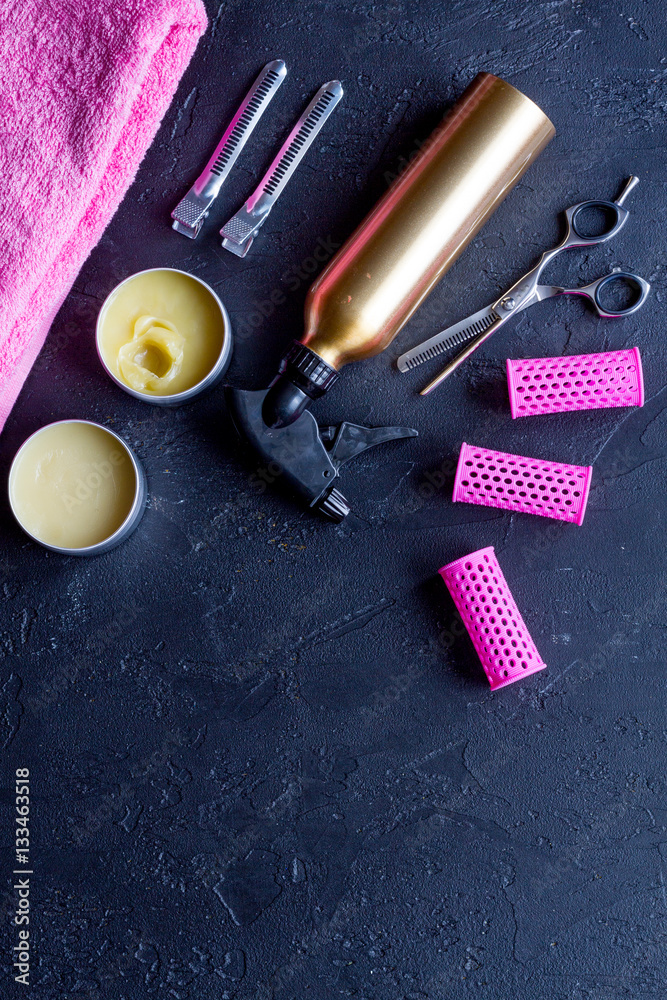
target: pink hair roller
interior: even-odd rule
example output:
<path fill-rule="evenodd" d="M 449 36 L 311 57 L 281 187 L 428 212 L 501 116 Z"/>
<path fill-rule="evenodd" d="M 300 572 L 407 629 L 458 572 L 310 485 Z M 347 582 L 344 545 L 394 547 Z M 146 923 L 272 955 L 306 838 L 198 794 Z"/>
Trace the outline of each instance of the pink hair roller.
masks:
<path fill-rule="evenodd" d="M 644 401 L 643 375 L 639 348 L 627 350 L 565 357 L 507 360 L 507 376 L 512 418 L 550 413 L 609 407 L 642 406 Z"/>
<path fill-rule="evenodd" d="M 470 446 L 464 442 L 459 457 L 454 486 L 453 500 L 540 515 L 581 525 L 584 517 L 590 486 L 592 466 L 584 467 L 547 461 Z"/>
<path fill-rule="evenodd" d="M 470 636 L 483 667 L 492 690 L 498 689 L 546 668 L 520 613 L 495 555 L 494 548 L 489 546 L 452 562 L 439 570 Z"/>

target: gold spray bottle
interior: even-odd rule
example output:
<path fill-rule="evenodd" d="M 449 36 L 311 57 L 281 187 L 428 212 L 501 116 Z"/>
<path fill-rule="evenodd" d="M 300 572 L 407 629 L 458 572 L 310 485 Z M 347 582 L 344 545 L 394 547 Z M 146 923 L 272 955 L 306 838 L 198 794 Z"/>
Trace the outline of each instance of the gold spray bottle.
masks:
<path fill-rule="evenodd" d="M 228 398 L 236 426 L 265 458 L 281 464 L 290 482 L 314 505 L 324 509 L 331 487 L 317 494 L 318 481 L 304 488 L 305 444 L 298 436 L 306 428 L 307 405 L 330 389 L 343 365 L 375 355 L 386 348 L 428 294 L 554 135 L 554 126 L 538 106 L 505 81 L 485 72 L 479 74 L 424 144 L 414 160 L 338 252 L 310 289 L 305 308 L 306 329 L 301 341 L 294 341 L 282 361 L 278 375 L 268 390 L 253 394 L 230 389 Z M 318 431 L 314 420 L 307 425 L 309 438 Z M 332 473 L 319 467 L 317 475 L 332 479 Z M 276 454 L 280 442 L 283 461 Z"/>
<path fill-rule="evenodd" d="M 296 375 L 308 375 L 303 369 L 323 361 L 332 373 L 318 371 L 317 381 L 297 379 L 296 387 L 313 399 L 329 388 L 342 365 L 373 356 L 387 347 L 433 287 L 453 263 L 555 133 L 554 126 L 538 106 L 506 82 L 488 73 L 480 73 L 420 150 L 416 158 L 346 242 L 313 285 L 306 300 L 306 331 L 299 345 L 294 345 L 284 360 L 281 382 L 296 365 Z M 265 417 L 276 426 L 290 422 L 308 402 L 289 398 L 287 387 L 276 383 L 275 390 L 266 400 Z"/>

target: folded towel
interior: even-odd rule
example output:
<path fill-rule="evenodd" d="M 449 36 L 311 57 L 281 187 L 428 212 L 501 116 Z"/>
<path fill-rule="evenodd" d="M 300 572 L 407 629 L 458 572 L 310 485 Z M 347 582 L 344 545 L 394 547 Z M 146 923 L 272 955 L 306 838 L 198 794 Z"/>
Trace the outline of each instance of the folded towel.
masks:
<path fill-rule="evenodd" d="M 125 194 L 171 100 L 181 76 L 208 21 L 200 0 L 0 0 L 0 430 L 6 419 L 52 323 L 77 274 Z"/>

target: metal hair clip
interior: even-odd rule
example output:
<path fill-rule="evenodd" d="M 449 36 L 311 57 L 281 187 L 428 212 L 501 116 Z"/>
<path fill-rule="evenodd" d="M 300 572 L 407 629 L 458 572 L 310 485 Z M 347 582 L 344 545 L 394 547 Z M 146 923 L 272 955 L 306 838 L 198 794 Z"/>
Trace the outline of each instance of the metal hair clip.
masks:
<path fill-rule="evenodd" d="M 286 66 L 282 60 L 274 60 L 265 66 L 253 84 L 231 121 L 204 170 L 186 195 L 178 204 L 171 214 L 173 220 L 172 227 L 178 232 L 192 239 L 196 238 L 212 205 L 237 158 L 286 75 Z"/>
<path fill-rule="evenodd" d="M 220 231 L 222 238 L 222 246 L 238 256 L 245 257 L 257 233 L 300 162 L 343 95 L 343 89 L 340 81 L 331 81 L 319 89 L 300 117 L 258 186 L 243 206 L 225 225 Z"/>

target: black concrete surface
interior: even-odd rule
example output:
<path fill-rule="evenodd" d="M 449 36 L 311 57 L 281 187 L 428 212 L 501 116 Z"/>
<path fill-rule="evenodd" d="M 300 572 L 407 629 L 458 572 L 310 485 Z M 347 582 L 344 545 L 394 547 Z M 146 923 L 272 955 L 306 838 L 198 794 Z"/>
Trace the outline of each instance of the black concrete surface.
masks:
<path fill-rule="evenodd" d="M 620 2 L 289 3 L 209 1 L 211 23 L 135 183 L 76 282 L 0 440 L 2 475 L 21 441 L 41 424 L 71 415 L 101 421 L 129 440 L 147 469 L 151 498 L 143 522 L 127 544 L 93 561 L 53 556 L 30 542 L 6 516 L 0 529 L 2 605 L 0 677 L 3 754 L 3 997 L 208 1000 L 354 997 L 366 1000 L 646 1000 L 665 996 L 665 658 L 667 354 L 665 345 L 667 29 L 659 0 Z M 94 317 L 109 289 L 133 271 L 162 264 L 187 269 L 211 283 L 223 297 L 238 335 L 228 380 L 251 389 L 266 385 L 300 321 L 314 262 L 342 242 L 477 71 L 503 75 L 542 105 L 557 126 L 556 138 L 385 355 L 350 368 L 315 412 L 321 421 L 413 424 L 421 437 L 370 452 L 346 468 L 341 484 L 355 512 L 340 528 L 320 520 L 272 489 L 260 493 L 255 468 L 231 433 L 220 388 L 175 412 L 145 405 L 120 392 L 103 374 L 93 350 Z M 558 211 L 580 198 L 614 196 L 630 172 L 641 177 L 625 230 L 613 243 L 559 262 L 550 280 L 582 284 L 615 264 L 634 268 L 654 284 L 650 300 L 640 315 L 616 322 L 599 320 L 578 300 L 544 303 L 525 314 L 428 400 L 415 395 L 423 375 L 399 376 L 391 361 L 410 344 L 489 302 L 559 236 Z M 549 670 L 492 695 L 436 570 L 451 558 L 492 543 Z M 504 387 L 505 357 L 583 353 L 638 345 L 644 358 L 647 398 L 643 406 L 512 422 Z M 595 467 L 584 527 L 450 502 L 453 462 L 462 441 Z M 216 232 L 247 196 L 298 112 L 322 81 L 341 78 L 346 95 L 244 261 L 221 250 Z M 169 212 L 191 183 L 255 73 L 275 56 L 286 59 L 290 74 L 227 183 L 202 236 L 193 244 L 169 230 Z M 30 768 L 33 812 L 32 977 L 28 989 L 11 981 L 14 772 Z"/>

